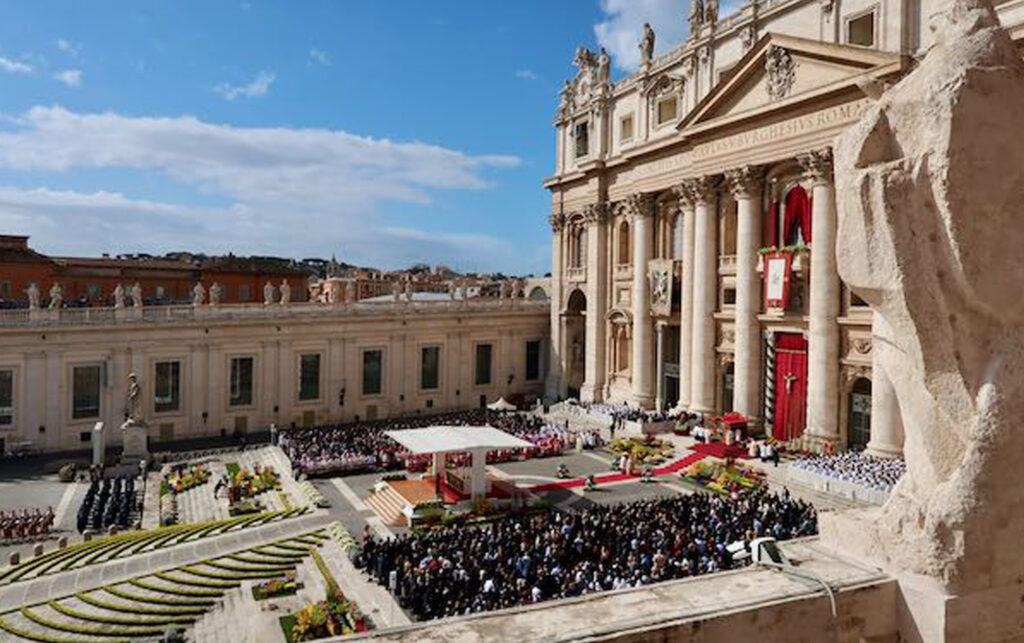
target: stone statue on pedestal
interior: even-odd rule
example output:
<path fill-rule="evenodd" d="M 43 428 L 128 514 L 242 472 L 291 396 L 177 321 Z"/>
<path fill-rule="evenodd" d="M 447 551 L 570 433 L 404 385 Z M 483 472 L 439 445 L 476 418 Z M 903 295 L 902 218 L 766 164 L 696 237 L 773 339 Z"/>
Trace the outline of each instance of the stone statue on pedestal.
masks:
<path fill-rule="evenodd" d="M 123 309 L 125 306 L 125 292 L 123 287 L 119 282 L 115 288 L 113 292 L 114 302 L 114 309 Z"/>
<path fill-rule="evenodd" d="M 128 375 L 127 407 L 126 412 L 127 417 L 121 427 L 123 448 L 122 461 L 135 463 L 148 459 L 147 430 L 148 426 L 142 415 L 142 407 L 141 390 L 137 375 L 133 372 Z"/>
<path fill-rule="evenodd" d="M 393 300 L 396 302 L 400 301 L 401 296 L 402 288 L 401 284 L 397 280 L 392 282 L 392 292 Z"/>
<path fill-rule="evenodd" d="M 599 52 L 597 59 L 597 78 L 600 83 L 608 83 L 611 77 L 610 66 L 611 61 L 610 56 L 604 47 L 602 47 Z"/>
<path fill-rule="evenodd" d="M 215 281 L 211 286 L 209 291 L 210 299 L 210 306 L 217 306 L 220 304 L 223 292 L 223 288 Z"/>
<path fill-rule="evenodd" d="M 272 283 L 268 280 L 265 284 L 263 289 L 264 297 L 264 305 L 269 305 L 273 304 L 276 292 L 275 288 Z"/>
<path fill-rule="evenodd" d="M 63 305 L 63 290 L 60 284 L 55 282 L 52 286 L 49 292 L 50 301 L 49 304 L 49 309 L 53 310 L 60 309 Z"/>
<path fill-rule="evenodd" d="M 703 24 L 704 10 L 704 5 L 703 0 L 690 0 L 690 12 L 689 17 L 690 37 L 695 37 L 699 35 L 700 29 Z"/>
<path fill-rule="evenodd" d="M 704 22 L 713 28 L 717 21 L 718 20 L 719 6 L 718 0 L 706 0 Z"/>
<path fill-rule="evenodd" d="M 203 305 L 205 298 L 206 294 L 206 290 L 200 282 L 197 282 L 192 290 L 192 302 L 193 306 L 199 306 Z"/>
<path fill-rule="evenodd" d="M 32 281 L 25 292 L 28 296 L 29 308 L 31 310 L 37 310 L 40 306 L 40 291 L 37 285 Z"/>
<path fill-rule="evenodd" d="M 141 308 L 143 305 L 143 298 L 141 285 L 137 282 L 131 287 L 132 304 L 134 308 Z"/>
<path fill-rule="evenodd" d="M 291 302 L 291 289 L 290 285 L 287 280 L 283 279 L 279 287 L 280 297 L 280 306 L 289 306 Z"/>

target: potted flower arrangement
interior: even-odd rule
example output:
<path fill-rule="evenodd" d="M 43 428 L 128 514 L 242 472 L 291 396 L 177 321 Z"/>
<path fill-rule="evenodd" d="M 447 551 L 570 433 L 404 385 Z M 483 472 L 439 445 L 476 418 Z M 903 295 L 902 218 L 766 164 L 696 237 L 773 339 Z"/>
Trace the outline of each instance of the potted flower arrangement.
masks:
<path fill-rule="evenodd" d="M 252 587 L 252 595 L 256 601 L 277 597 L 292 595 L 296 593 L 299 588 L 299 584 L 296 581 L 294 573 L 289 572 L 285 576 L 266 580 L 257 584 Z"/>

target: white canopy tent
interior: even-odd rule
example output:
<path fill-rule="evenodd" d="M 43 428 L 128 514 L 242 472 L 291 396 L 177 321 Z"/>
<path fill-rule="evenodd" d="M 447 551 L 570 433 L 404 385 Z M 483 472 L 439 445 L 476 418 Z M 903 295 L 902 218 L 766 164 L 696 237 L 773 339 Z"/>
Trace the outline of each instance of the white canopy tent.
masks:
<path fill-rule="evenodd" d="M 478 493 L 486 493 L 486 452 L 500 449 L 531 448 L 533 444 L 490 426 L 435 426 L 426 428 L 389 431 L 384 433 L 413 454 L 434 454 L 435 470 L 439 480 L 442 473 L 441 461 L 443 453 L 470 452 L 473 457 L 468 490 L 470 498 L 475 498 Z"/>
<path fill-rule="evenodd" d="M 517 406 L 509 402 L 503 397 L 501 397 L 496 401 L 486 406 L 489 410 L 500 411 L 512 411 L 517 410 Z"/>

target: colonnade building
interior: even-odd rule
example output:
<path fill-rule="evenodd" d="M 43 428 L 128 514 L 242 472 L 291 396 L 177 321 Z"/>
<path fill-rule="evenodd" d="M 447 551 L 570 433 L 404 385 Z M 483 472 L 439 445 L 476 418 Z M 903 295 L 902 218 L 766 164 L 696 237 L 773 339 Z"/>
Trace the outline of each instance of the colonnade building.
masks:
<path fill-rule="evenodd" d="M 548 301 L 541 299 L 482 299 L 339 304 L 294 303 L 74 308 L 0 311 L 0 451 L 65 451 L 89 448 L 95 423 L 104 422 L 108 446 L 121 444 L 120 426 L 126 417 L 129 372 L 137 376 L 143 416 L 153 443 L 264 430 L 272 424 L 305 426 L 386 418 L 480 407 L 502 396 L 526 404 L 543 393 L 548 351 Z"/>
<path fill-rule="evenodd" d="M 693 1 L 690 38 L 658 58 L 645 53 L 641 69 L 619 82 L 610 82 L 607 54 L 577 50 L 575 78 L 565 83 L 556 120 L 556 172 L 544 185 L 552 193 L 552 367 L 547 395 L 714 414 L 732 410 L 752 418 L 781 440 L 802 437 L 891 456 L 902 452 L 903 431 L 889 378 L 873 362 L 873 312 L 840 281 L 835 263 L 837 224 L 830 145 L 888 83 L 898 82 L 930 44 L 926 26 L 933 3 L 863 0 L 754 0 L 721 20 L 716 7 Z M 998 7 L 1004 24 L 1021 24 L 1024 2 L 1008 2 Z"/>

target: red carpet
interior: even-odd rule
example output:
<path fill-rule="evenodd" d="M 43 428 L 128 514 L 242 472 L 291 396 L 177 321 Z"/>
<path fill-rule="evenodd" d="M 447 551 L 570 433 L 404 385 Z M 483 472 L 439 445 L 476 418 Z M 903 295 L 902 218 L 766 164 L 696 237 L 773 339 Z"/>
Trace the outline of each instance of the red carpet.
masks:
<path fill-rule="evenodd" d="M 653 469 L 652 473 L 656 475 L 663 475 L 675 473 L 706 457 L 707 453 L 691 453 L 676 461 L 662 467 Z M 544 492 L 559 489 L 568 489 L 582 487 L 585 483 L 585 478 L 576 478 L 537 485 L 530 488 L 530 492 Z M 595 484 L 599 485 L 633 479 L 638 479 L 642 476 L 622 473 L 611 473 L 595 476 Z"/>
<path fill-rule="evenodd" d="M 750 457 L 746 449 L 741 446 L 735 445 L 727 445 L 721 442 L 702 443 L 697 442 L 689 448 L 704 455 L 724 459 L 730 457 L 736 459 L 747 459 Z"/>

